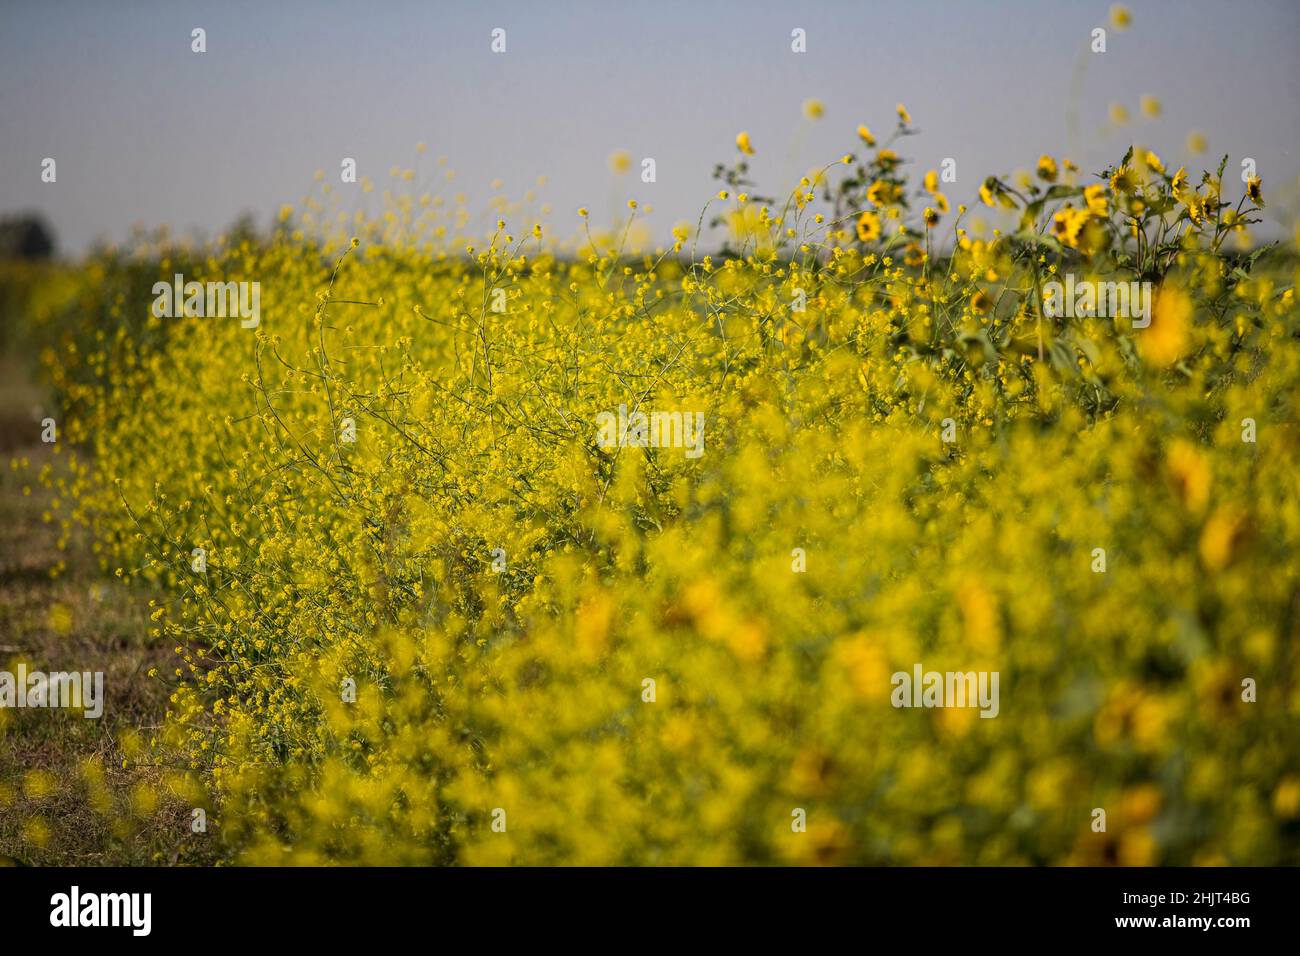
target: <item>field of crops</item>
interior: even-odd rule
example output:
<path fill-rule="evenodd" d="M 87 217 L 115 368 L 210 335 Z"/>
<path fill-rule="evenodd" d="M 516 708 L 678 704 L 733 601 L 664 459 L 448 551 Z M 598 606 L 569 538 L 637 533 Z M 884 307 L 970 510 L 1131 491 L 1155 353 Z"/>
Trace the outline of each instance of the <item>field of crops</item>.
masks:
<path fill-rule="evenodd" d="M 59 437 L 47 462 L 16 455 L 11 472 L 50 495 L 43 517 L 63 549 L 89 547 L 115 592 L 148 612 L 148 636 L 168 660 L 128 679 L 157 682 L 169 698 L 163 720 L 125 730 L 76 783 L 106 830 L 170 813 L 172 859 L 262 863 L 791 864 L 1300 864 L 1300 564 L 1300 365 L 1295 244 L 1251 241 L 1266 187 L 1216 159 L 1205 169 L 1133 148 L 1097 175 L 1044 155 L 1028 177 L 984 179 L 978 210 L 949 202 L 938 169 L 912 181 L 903 160 L 911 120 L 903 106 L 882 135 L 861 126 L 846 155 L 768 198 L 748 178 L 746 133 L 696 224 L 679 227 L 673 247 L 633 253 L 636 202 L 618 228 L 598 232 L 581 209 L 543 225 L 506 218 L 485 237 L 468 225 L 478 211 L 413 187 L 398 169 L 380 217 L 344 215 L 323 183 L 270 234 L 230 235 L 202 249 L 155 235 L 30 281 L 26 329 L 57 397 Z M 915 706 L 895 677 L 935 671 L 995 674 L 993 707 Z M 40 808 L 45 779 L 0 790 L 0 805 L 25 808 L 10 852 L 37 853 L 63 823 Z M 257 313 L 217 314 L 189 282 L 258 283 Z M 125 803 L 105 796 L 104 772 L 142 775 Z M 698 236 L 714 220 L 730 239 L 707 254 Z"/>

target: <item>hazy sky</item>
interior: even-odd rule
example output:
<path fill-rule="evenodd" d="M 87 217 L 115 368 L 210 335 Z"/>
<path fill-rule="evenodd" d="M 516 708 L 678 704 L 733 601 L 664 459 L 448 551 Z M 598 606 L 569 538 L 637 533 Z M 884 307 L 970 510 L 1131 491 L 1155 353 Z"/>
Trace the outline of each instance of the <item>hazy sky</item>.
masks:
<path fill-rule="evenodd" d="M 769 193 L 782 192 L 808 169 L 855 147 L 859 122 L 881 133 L 893 125 L 895 102 L 905 101 L 922 133 L 904 145 L 918 172 L 955 157 L 959 181 L 947 190 L 954 202 L 970 200 L 984 174 L 1032 166 L 1040 152 L 1065 153 L 1072 80 L 1092 27 L 1106 25 L 1109 1 L 917 0 L 823 2 L 569 2 L 268 2 L 0 1 L 0 213 L 36 208 L 52 222 L 62 251 L 80 251 L 94 238 L 122 239 L 133 222 L 215 232 L 246 210 L 265 222 L 282 203 L 299 201 L 321 168 L 337 183 L 340 159 L 352 156 L 381 189 L 392 165 L 414 166 L 419 140 L 460 172 L 455 185 L 481 210 L 496 176 L 514 198 L 546 174 L 541 199 L 554 203 L 556 228 L 567 233 L 579 204 L 603 219 L 628 196 L 653 205 L 656 234 L 696 215 L 712 191 L 712 163 L 735 156 L 734 135 L 747 129 L 757 149 L 751 168 Z M 1074 158 L 1089 172 L 1119 157 L 1129 139 L 1148 144 L 1174 165 L 1193 163 L 1183 147 L 1189 130 L 1203 130 L 1211 147 L 1199 161 L 1212 166 L 1223 153 L 1256 159 L 1273 220 L 1288 223 L 1295 214 L 1300 157 L 1300 2 L 1294 0 L 1134 0 L 1132 28 L 1108 34 L 1108 52 L 1086 57 Z M 1108 106 L 1122 102 L 1135 118 L 1123 132 L 1106 134 Z M 619 147 L 639 163 L 616 184 L 606 160 Z M 1155 94 L 1165 107 L 1158 121 L 1140 117 L 1140 96 Z M 812 96 L 825 102 L 825 117 L 814 124 L 802 118 L 801 103 Z M 644 185 L 636 174 L 645 155 L 656 159 L 658 182 Z M 497 56 L 488 49 L 493 27 L 507 29 L 507 53 Z M 41 183 L 41 159 L 56 158 L 58 183 Z M 207 30 L 207 54 L 190 52 L 190 30 Z M 806 29 L 808 53 L 790 52 L 790 31 Z M 1240 194 L 1232 174 L 1224 194 Z"/>

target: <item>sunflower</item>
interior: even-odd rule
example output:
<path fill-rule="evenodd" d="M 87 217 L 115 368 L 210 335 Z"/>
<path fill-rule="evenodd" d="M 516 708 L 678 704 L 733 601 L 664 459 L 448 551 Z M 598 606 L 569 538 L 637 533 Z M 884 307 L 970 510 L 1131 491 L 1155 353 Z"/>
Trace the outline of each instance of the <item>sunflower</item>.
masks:
<path fill-rule="evenodd" d="M 1115 167 L 1110 178 L 1109 184 L 1112 192 L 1121 193 L 1132 193 L 1136 188 L 1136 179 L 1131 168 L 1126 165 Z"/>
<path fill-rule="evenodd" d="M 1185 166 L 1180 166 L 1174 175 L 1170 185 L 1170 189 L 1173 195 L 1179 196 L 1183 190 L 1187 187 L 1187 174 Z"/>
<path fill-rule="evenodd" d="M 1054 237 L 1064 245 L 1073 248 L 1078 248 L 1083 230 L 1090 217 L 1089 211 L 1066 206 L 1056 212 L 1053 217 L 1052 230 Z"/>
<path fill-rule="evenodd" d="M 1084 199 L 1089 213 L 1097 216 L 1104 217 L 1108 215 L 1108 203 L 1105 193 L 1105 187 L 1101 184 L 1093 184 L 1084 188 Z"/>
<path fill-rule="evenodd" d="M 889 206 L 897 200 L 899 193 L 899 189 L 896 185 L 883 180 L 876 180 L 869 188 L 867 194 L 867 200 L 873 205 L 880 207 Z"/>
<path fill-rule="evenodd" d="M 1264 208 L 1265 204 L 1262 198 L 1262 181 L 1260 177 L 1256 176 L 1251 176 L 1247 182 L 1247 194 L 1254 205 L 1260 208 Z"/>
<path fill-rule="evenodd" d="M 859 241 L 867 243 L 877 240 L 881 234 L 881 223 L 878 215 L 870 211 L 863 211 L 857 222 L 856 230 Z"/>

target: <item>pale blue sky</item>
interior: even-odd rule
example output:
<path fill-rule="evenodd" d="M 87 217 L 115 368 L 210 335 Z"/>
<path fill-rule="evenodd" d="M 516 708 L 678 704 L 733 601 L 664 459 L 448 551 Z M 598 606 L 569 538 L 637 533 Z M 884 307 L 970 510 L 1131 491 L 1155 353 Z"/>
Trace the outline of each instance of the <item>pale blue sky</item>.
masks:
<path fill-rule="evenodd" d="M 461 173 L 456 185 L 481 210 L 496 176 L 516 198 L 544 173 L 558 231 L 568 232 L 579 204 L 602 216 L 630 195 L 655 206 L 651 221 L 661 237 L 677 220 L 692 220 L 713 190 L 712 164 L 734 156 L 734 134 L 747 129 L 758 150 L 752 169 L 770 193 L 855 144 L 854 129 L 863 121 L 880 133 L 892 126 L 894 103 L 904 100 L 922 131 L 904 149 L 922 171 L 951 156 L 959 162 L 953 201 L 969 201 L 984 174 L 1031 166 L 1040 152 L 1063 153 L 1072 76 L 1094 26 L 1105 25 L 1110 2 L 931 0 L 816 2 L 470 2 L 245 2 L 11 1 L 0 6 L 0 212 L 37 208 L 52 221 L 62 250 L 80 251 L 95 237 L 122 239 L 133 222 L 215 232 L 246 210 L 265 222 L 283 202 L 297 202 L 321 167 L 335 180 L 345 155 L 382 186 L 392 165 L 412 166 L 421 140 Z M 1295 0 L 1133 0 L 1134 27 L 1109 36 L 1108 53 L 1089 56 L 1079 104 L 1079 162 L 1090 172 L 1119 156 L 1129 138 L 1151 146 L 1176 165 L 1187 161 L 1185 135 L 1199 128 L 1209 139 L 1208 165 L 1224 152 L 1256 159 L 1275 221 L 1291 222 L 1300 167 L 1300 3 Z M 605 163 L 616 147 L 657 160 L 658 183 L 643 185 L 634 173 L 615 186 Z M 1121 136 L 1101 136 L 1110 102 L 1124 103 L 1136 118 Z M 799 107 L 810 96 L 825 102 L 825 118 L 808 128 Z M 1157 121 L 1140 120 L 1139 97 L 1159 96 L 1165 111 Z M 39 163 L 48 155 L 58 161 L 58 183 L 41 184 Z M 507 29 L 508 53 L 489 52 L 490 30 Z M 207 29 L 208 53 L 190 53 L 190 30 Z M 793 27 L 807 30 L 808 53 L 789 52 Z"/>

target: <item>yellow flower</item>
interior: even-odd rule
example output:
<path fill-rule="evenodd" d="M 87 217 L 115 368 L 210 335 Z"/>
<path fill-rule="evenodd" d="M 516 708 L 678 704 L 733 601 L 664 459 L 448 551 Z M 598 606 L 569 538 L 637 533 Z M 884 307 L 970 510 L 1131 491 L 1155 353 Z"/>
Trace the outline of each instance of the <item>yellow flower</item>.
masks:
<path fill-rule="evenodd" d="M 1169 450 L 1167 465 L 1170 481 L 1179 500 L 1191 513 L 1198 514 L 1203 511 L 1209 500 L 1212 478 L 1210 465 L 1203 451 L 1198 446 L 1181 439 L 1172 444 Z"/>
<path fill-rule="evenodd" d="M 884 180 L 875 180 L 869 188 L 867 194 L 867 201 L 878 207 L 883 207 L 894 204 L 900 196 L 900 190 L 896 185 Z"/>
<path fill-rule="evenodd" d="M 1162 106 L 1160 102 L 1156 97 L 1149 95 L 1143 95 L 1140 100 L 1140 108 L 1145 115 L 1150 118 L 1156 118 L 1160 116 L 1162 112 Z"/>
<path fill-rule="evenodd" d="M 1219 571 L 1231 563 L 1239 552 L 1246 537 L 1244 517 L 1232 507 L 1221 507 L 1208 518 L 1202 532 L 1199 543 L 1199 551 L 1203 565 L 1210 571 Z"/>
<path fill-rule="evenodd" d="M 753 155 L 754 151 L 751 142 L 749 134 L 743 131 L 736 135 L 736 147 L 743 153 L 747 155 Z"/>
<path fill-rule="evenodd" d="M 1151 326 L 1139 332 L 1139 344 L 1143 355 L 1150 361 L 1159 366 L 1169 365 L 1178 359 L 1185 351 L 1190 337 L 1190 324 L 1193 310 L 1192 301 L 1186 292 L 1173 284 L 1166 284 L 1158 292 L 1153 306 Z"/>
<path fill-rule="evenodd" d="M 632 158 L 630 153 L 625 150 L 616 150 L 609 155 L 608 162 L 609 168 L 614 174 L 619 175 L 625 174 L 630 170 L 632 163 Z"/>
<path fill-rule="evenodd" d="M 1130 167 L 1125 165 L 1114 168 L 1109 183 L 1112 193 L 1133 193 L 1137 187 L 1137 180 Z"/>
<path fill-rule="evenodd" d="M 1119 835 L 1118 861 L 1121 865 L 1131 867 L 1150 867 L 1159 860 L 1159 846 L 1147 827 L 1139 827 L 1130 830 L 1126 830 Z"/>
<path fill-rule="evenodd" d="M 1262 182 L 1260 177 L 1256 176 L 1248 177 L 1247 186 L 1247 194 L 1254 205 L 1260 208 L 1264 208 L 1264 202 L 1262 196 Z"/>
<path fill-rule="evenodd" d="M 861 633 L 839 641 L 833 646 L 832 655 L 833 666 L 837 672 L 848 677 L 850 686 L 854 694 L 861 699 L 883 701 L 888 699 L 890 673 L 879 635 Z"/>
<path fill-rule="evenodd" d="M 1036 171 L 1038 176 L 1045 181 L 1051 183 L 1055 182 L 1058 177 L 1058 167 L 1054 158 L 1049 155 L 1045 154 L 1039 158 Z"/>
<path fill-rule="evenodd" d="M 866 125 L 859 125 L 857 129 L 857 134 L 868 147 L 874 147 L 876 143 L 876 139 Z"/>
<path fill-rule="evenodd" d="M 897 103 L 896 109 L 900 122 L 904 125 L 909 125 L 912 121 L 909 113 L 905 106 L 901 103 Z"/>
<path fill-rule="evenodd" d="M 878 239 L 881 234 L 881 222 L 878 215 L 870 211 L 863 211 L 857 222 L 856 230 L 859 241 L 866 243 L 873 242 Z"/>
<path fill-rule="evenodd" d="M 1084 228 L 1089 220 L 1089 214 L 1087 210 L 1079 209 L 1069 206 L 1064 206 L 1053 215 L 1052 230 L 1053 235 L 1063 244 L 1072 248 L 1078 248 Z"/>
<path fill-rule="evenodd" d="M 813 98 L 805 101 L 803 105 L 803 112 L 806 118 L 813 120 L 819 120 L 824 114 L 824 104 L 818 99 Z"/>
<path fill-rule="evenodd" d="M 1092 184 L 1084 188 L 1084 198 L 1088 211 L 1094 215 L 1104 217 L 1108 215 L 1108 203 L 1105 192 L 1105 187 L 1101 184 Z"/>
<path fill-rule="evenodd" d="M 1122 795 L 1118 806 L 1119 816 L 1124 826 L 1148 824 L 1158 815 L 1164 801 L 1160 788 L 1154 784 L 1139 784 Z"/>
<path fill-rule="evenodd" d="M 1287 820 L 1293 820 L 1300 816 L 1300 777 L 1290 774 L 1282 779 L 1278 784 L 1274 794 L 1273 804 L 1274 810 L 1279 818 Z"/>
<path fill-rule="evenodd" d="M 50 606 L 47 616 L 50 629 L 59 636 L 65 636 L 71 632 L 74 622 L 73 610 L 65 604 L 58 602 Z"/>
<path fill-rule="evenodd" d="M 1132 19 L 1131 13 L 1126 6 L 1119 4 L 1114 4 L 1110 9 L 1110 22 L 1113 28 L 1119 31 L 1124 31 L 1131 25 Z"/>
<path fill-rule="evenodd" d="M 1016 208 L 1016 204 L 1010 193 L 995 178 L 991 177 L 983 182 L 978 190 L 982 202 L 991 207 L 1001 206 L 1010 209 Z"/>
<path fill-rule="evenodd" d="M 1187 187 L 1187 183 L 1188 179 L 1185 167 L 1180 166 L 1172 178 L 1170 186 L 1171 193 L 1178 197 Z"/>

